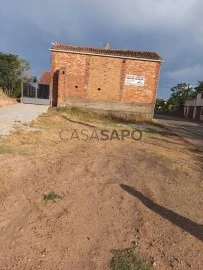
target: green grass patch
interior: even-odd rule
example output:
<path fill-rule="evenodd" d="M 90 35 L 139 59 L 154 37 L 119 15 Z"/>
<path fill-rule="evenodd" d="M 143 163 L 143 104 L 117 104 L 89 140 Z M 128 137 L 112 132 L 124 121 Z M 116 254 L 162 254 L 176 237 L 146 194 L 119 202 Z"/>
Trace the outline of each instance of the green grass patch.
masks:
<path fill-rule="evenodd" d="M 160 132 L 154 129 L 150 128 L 147 128 L 143 130 L 144 133 L 151 134 L 159 134 Z"/>
<path fill-rule="evenodd" d="M 171 141 L 167 139 L 163 139 L 165 138 L 161 139 L 160 140 L 164 142 L 174 144 L 178 144 L 175 142 Z"/>
<path fill-rule="evenodd" d="M 130 249 L 118 250 L 114 250 L 113 253 L 114 255 L 110 263 L 110 266 L 111 270 L 153 270 L 153 267 L 150 265 L 148 265 L 144 262 L 143 261 L 137 253 L 136 253 L 134 248 L 128 248 Z"/>
<path fill-rule="evenodd" d="M 155 137 L 152 136 L 149 138 L 154 139 L 165 142 L 166 143 L 175 144 L 180 145 L 180 143 L 174 142 L 170 140 L 165 138 Z"/>
<path fill-rule="evenodd" d="M 54 203 L 57 199 L 61 199 L 63 198 L 59 195 L 53 192 L 49 192 L 51 193 L 44 195 L 44 199 L 46 202 L 49 201 L 54 201 Z"/>

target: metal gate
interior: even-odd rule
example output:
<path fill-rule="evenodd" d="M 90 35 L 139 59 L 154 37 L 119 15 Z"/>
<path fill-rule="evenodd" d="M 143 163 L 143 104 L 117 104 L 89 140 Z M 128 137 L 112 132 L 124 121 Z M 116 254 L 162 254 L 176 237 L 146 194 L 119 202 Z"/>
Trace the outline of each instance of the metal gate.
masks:
<path fill-rule="evenodd" d="M 22 90 L 21 99 L 22 103 L 27 103 L 43 105 L 50 105 L 50 86 L 48 85 L 39 84 L 38 86 L 34 86 L 30 84 L 26 83 L 22 83 Z"/>

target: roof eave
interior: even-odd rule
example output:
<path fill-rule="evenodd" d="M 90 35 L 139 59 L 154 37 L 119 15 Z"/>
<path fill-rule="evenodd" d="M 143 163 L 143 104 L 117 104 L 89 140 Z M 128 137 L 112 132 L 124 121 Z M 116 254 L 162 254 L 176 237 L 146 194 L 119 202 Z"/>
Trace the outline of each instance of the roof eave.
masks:
<path fill-rule="evenodd" d="M 67 50 L 63 50 L 51 48 L 49 50 L 53 52 L 70 53 L 76 54 L 91 55 L 105 57 L 118 58 L 127 59 L 131 59 L 143 61 L 158 62 L 163 63 L 163 60 L 161 59 L 151 59 L 145 58 L 131 57 L 123 56 L 119 56 L 104 54 L 100 54 L 85 52 L 80 52 Z"/>

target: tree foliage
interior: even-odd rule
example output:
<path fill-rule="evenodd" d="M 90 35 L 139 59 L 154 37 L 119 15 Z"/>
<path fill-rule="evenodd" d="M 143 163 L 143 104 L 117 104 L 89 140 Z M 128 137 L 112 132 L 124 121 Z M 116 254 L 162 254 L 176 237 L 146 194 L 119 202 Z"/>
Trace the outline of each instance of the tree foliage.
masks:
<path fill-rule="evenodd" d="M 196 93 L 203 92 L 203 81 L 199 81 L 198 84 L 198 86 L 194 88 Z"/>
<path fill-rule="evenodd" d="M 167 106 L 164 104 L 168 103 L 163 99 L 158 98 L 157 97 L 155 106 L 156 110 L 164 111 L 165 110 L 165 106 Z"/>
<path fill-rule="evenodd" d="M 185 102 L 185 100 L 189 97 L 193 97 L 194 93 L 194 89 L 188 84 L 184 83 L 179 83 L 181 84 L 178 84 L 172 88 L 171 89 L 172 93 L 170 99 L 170 104 L 177 106 L 183 106 Z"/>
<path fill-rule="evenodd" d="M 21 85 L 21 80 L 23 79 L 28 81 L 30 77 L 26 74 L 30 69 L 30 67 L 28 62 L 20 58 L 16 55 L 9 54 L 5 54 L 0 52 L 0 87 L 2 88 L 4 92 L 10 96 L 15 96 L 15 93 L 18 89 L 18 92 Z"/>
<path fill-rule="evenodd" d="M 195 98 L 197 93 L 202 92 L 203 92 L 203 81 L 199 81 L 197 86 L 194 88 L 188 84 L 186 83 L 180 83 L 175 86 L 171 88 L 171 95 L 167 101 L 162 100 L 164 99 L 157 98 L 155 107 L 156 111 L 165 112 L 171 112 L 180 111 L 183 109 L 183 105 L 184 105 L 187 98 Z"/>

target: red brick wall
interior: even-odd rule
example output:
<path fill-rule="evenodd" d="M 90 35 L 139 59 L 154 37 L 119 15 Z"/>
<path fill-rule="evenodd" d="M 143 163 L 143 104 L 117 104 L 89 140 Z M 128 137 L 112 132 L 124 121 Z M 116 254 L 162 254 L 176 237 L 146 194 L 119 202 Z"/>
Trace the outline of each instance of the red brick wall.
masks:
<path fill-rule="evenodd" d="M 122 101 L 127 102 L 148 103 L 146 104 L 153 103 L 154 103 L 156 98 L 156 93 L 158 82 L 159 73 L 160 67 L 160 63 L 158 62 L 143 61 L 135 60 L 126 60 L 125 75 L 133 75 L 144 76 L 145 78 L 145 82 L 144 86 L 133 86 L 125 85 L 122 94 Z"/>
<path fill-rule="evenodd" d="M 59 104 L 63 103 L 66 97 L 71 96 L 85 97 L 86 95 L 85 83 L 86 81 L 86 70 L 88 59 L 88 57 L 83 55 L 83 56 L 75 54 L 59 53 L 53 52 L 52 55 L 52 73 L 53 73 L 57 70 L 59 70 L 58 84 L 58 104 Z M 54 93 L 54 88 L 53 91 Z"/>
<path fill-rule="evenodd" d="M 103 100 L 129 102 L 152 104 L 155 102 L 156 92 L 158 82 L 160 63 L 158 62 L 136 60 L 115 58 L 98 56 L 87 55 L 68 53 L 56 52 L 52 52 L 52 71 L 53 75 L 59 69 L 58 86 L 58 103 L 59 105 L 64 103 L 67 97 L 78 97 L 96 100 Z M 125 85 L 125 75 L 137 75 L 145 77 L 145 86 L 133 86 Z M 52 93 L 56 92 L 54 82 L 52 84 Z"/>
<path fill-rule="evenodd" d="M 120 59 L 116 58 L 112 58 L 96 56 L 92 56 L 90 59 L 89 73 L 88 84 L 87 94 L 90 99 L 119 101 L 119 98 L 120 83 L 121 69 L 122 62 Z"/>

